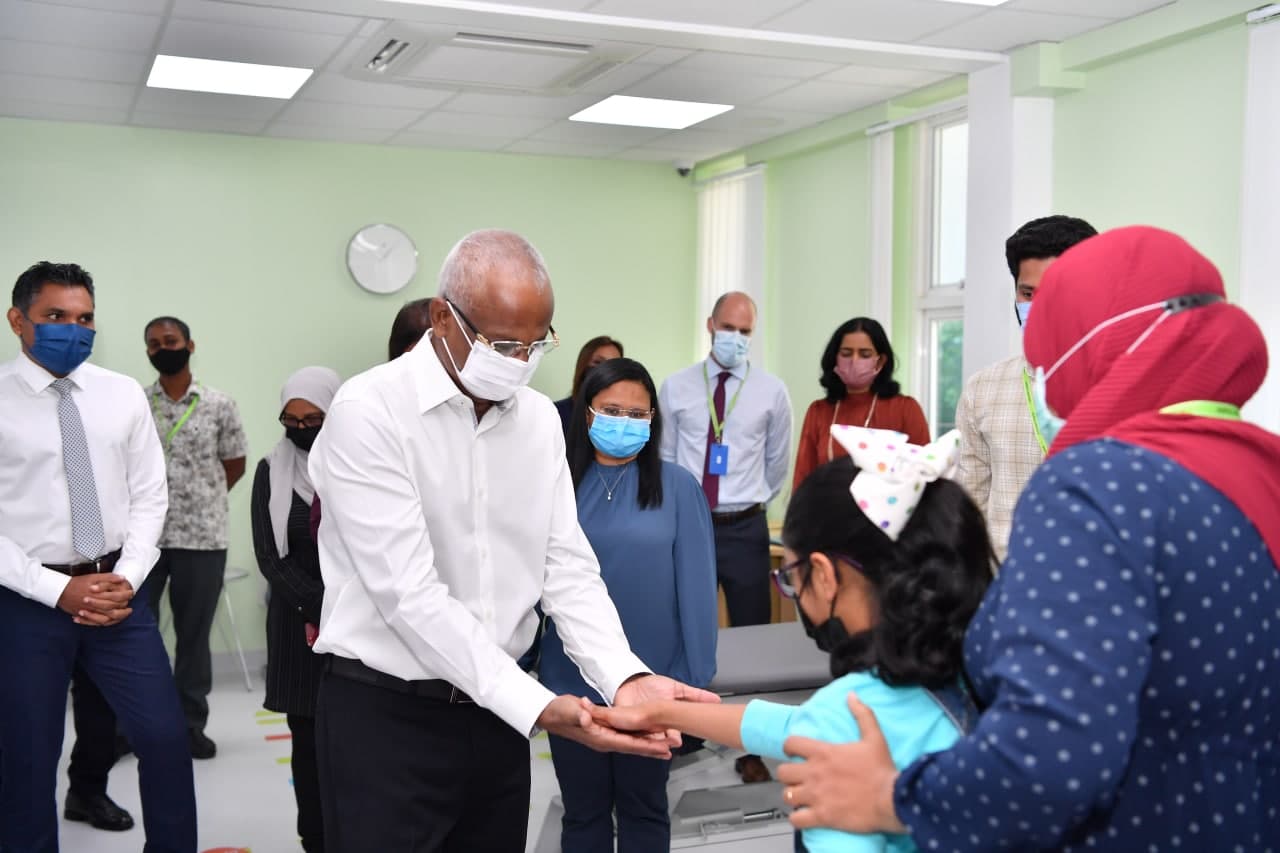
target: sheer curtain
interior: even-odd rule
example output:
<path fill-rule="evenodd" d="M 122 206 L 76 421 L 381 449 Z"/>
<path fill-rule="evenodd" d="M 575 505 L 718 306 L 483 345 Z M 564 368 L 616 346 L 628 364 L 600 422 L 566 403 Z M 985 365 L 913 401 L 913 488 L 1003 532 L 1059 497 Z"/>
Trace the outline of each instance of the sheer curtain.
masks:
<path fill-rule="evenodd" d="M 760 311 L 764 311 L 764 193 L 764 166 L 756 166 L 697 184 L 698 220 L 697 268 L 698 304 L 694 331 L 695 352 L 700 358 L 709 351 L 709 341 L 705 323 L 717 298 L 727 292 L 735 290 L 746 292 L 755 300 Z M 758 366 L 765 363 L 765 338 L 762 321 L 754 331 L 751 358 Z"/>

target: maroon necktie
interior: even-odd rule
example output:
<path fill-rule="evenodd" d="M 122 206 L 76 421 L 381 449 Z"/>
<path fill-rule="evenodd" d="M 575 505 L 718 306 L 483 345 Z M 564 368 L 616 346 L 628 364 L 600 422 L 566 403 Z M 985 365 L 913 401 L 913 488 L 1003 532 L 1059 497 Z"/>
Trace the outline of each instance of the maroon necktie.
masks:
<path fill-rule="evenodd" d="M 727 371 L 718 373 L 718 383 L 714 392 L 713 401 L 716 416 L 714 420 L 709 419 L 708 431 L 702 481 L 702 487 L 710 508 L 714 510 L 717 506 L 719 501 L 719 475 L 714 475 L 709 473 L 712 446 L 716 441 L 715 422 L 719 423 L 723 429 L 725 421 L 725 387 L 728 379 L 732 374 Z"/>

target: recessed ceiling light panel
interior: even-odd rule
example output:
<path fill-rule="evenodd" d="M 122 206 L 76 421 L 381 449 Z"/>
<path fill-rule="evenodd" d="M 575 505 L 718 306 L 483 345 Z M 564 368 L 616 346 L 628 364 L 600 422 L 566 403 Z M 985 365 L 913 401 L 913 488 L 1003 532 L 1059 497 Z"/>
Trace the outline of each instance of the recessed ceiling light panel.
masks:
<path fill-rule="evenodd" d="M 728 105 L 617 95 L 613 95 L 569 117 L 571 121 L 669 129 L 683 129 L 733 109 L 733 105 Z"/>
<path fill-rule="evenodd" d="M 147 81 L 147 87 L 282 99 L 290 99 L 313 73 L 313 69 L 224 61 L 165 55 L 157 55 Z"/>

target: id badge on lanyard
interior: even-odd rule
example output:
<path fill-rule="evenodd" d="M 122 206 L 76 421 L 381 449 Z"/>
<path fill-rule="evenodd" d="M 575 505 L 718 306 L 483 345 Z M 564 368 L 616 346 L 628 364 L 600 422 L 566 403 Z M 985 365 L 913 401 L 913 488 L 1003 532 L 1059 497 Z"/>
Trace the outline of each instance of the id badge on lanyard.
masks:
<path fill-rule="evenodd" d="M 727 475 L 728 469 L 729 447 L 725 443 L 716 442 L 711 444 L 709 453 L 708 466 L 708 473 L 712 475 L 721 476 Z"/>

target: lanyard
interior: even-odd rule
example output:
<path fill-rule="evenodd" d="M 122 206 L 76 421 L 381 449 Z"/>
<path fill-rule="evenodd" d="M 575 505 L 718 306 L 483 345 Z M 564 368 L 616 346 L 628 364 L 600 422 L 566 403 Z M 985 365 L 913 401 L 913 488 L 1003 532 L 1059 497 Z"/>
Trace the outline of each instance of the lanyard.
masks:
<path fill-rule="evenodd" d="M 728 418 L 735 407 L 742 389 L 750 373 L 750 363 L 748 363 L 746 372 L 728 405 L 726 409 L 723 421 L 719 419 L 715 410 L 714 399 L 710 386 L 706 363 L 705 360 L 702 365 L 703 376 L 707 394 L 708 406 L 716 443 L 721 443 L 725 426 Z"/>
<path fill-rule="evenodd" d="M 833 429 L 837 422 L 841 405 L 844 400 L 839 400 L 836 404 L 828 435 L 827 449 L 828 451 L 828 461 L 834 461 L 833 434 L 832 436 Z M 876 408 L 876 404 L 878 400 L 878 394 L 873 394 L 872 401 L 868 414 L 864 422 L 864 429 L 869 427 Z"/>
<path fill-rule="evenodd" d="M 164 446 L 165 450 L 168 451 L 175 436 L 187 421 L 197 406 L 199 399 L 199 394 L 192 394 L 193 399 L 181 417 L 170 429 L 165 437 Z M 153 413 L 158 420 L 162 414 L 157 405 L 159 401 L 159 394 L 152 397 L 152 407 Z"/>
<path fill-rule="evenodd" d="M 1027 404 L 1034 432 L 1042 453 L 1042 457 L 1047 455 L 1048 445 L 1041 431 L 1034 405 L 1033 397 L 1030 379 L 1024 367 L 1022 371 L 1022 377 Z"/>
<path fill-rule="evenodd" d="M 1161 414 L 1176 415 L 1187 415 L 1241 421 L 1241 412 L 1238 406 L 1218 401 L 1202 400 L 1192 400 L 1170 405 L 1159 410 Z"/>

